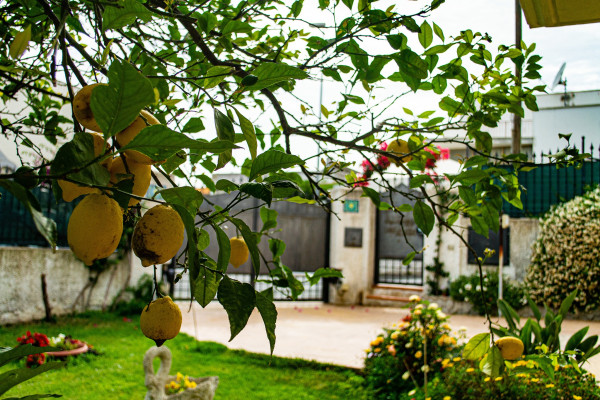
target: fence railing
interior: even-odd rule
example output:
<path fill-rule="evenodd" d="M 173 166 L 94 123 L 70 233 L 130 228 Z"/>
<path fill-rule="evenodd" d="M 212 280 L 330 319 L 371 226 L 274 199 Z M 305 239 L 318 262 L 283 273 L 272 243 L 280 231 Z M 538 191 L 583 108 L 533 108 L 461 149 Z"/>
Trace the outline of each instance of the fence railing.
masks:
<path fill-rule="evenodd" d="M 600 184 L 600 156 L 584 162 L 580 165 L 558 168 L 554 165 L 549 165 L 552 161 L 548 153 L 539 156 L 533 155 L 533 162 L 547 165 L 539 165 L 535 169 L 525 172 L 518 172 L 519 183 L 523 188 L 521 195 L 521 200 L 523 204 L 523 209 L 519 209 L 505 202 L 503 212 L 513 217 L 538 217 L 550 210 L 552 206 L 572 199 L 582 194 L 591 187 Z M 589 148 L 589 153 L 596 156 L 593 144 Z M 582 140 L 582 153 L 584 144 Z"/>
<path fill-rule="evenodd" d="M 31 215 L 22 203 L 9 192 L 5 189 L 0 187 L 0 245 L 9 246 L 29 246 L 48 247 L 49 245 L 42 235 L 37 230 Z M 47 187 L 37 187 L 32 190 L 33 195 L 37 198 L 41 206 L 41 210 L 45 216 L 55 221 L 57 225 L 58 236 L 57 245 L 60 247 L 68 247 L 67 236 L 67 226 L 69 217 L 79 200 L 68 203 L 61 200 L 57 203 L 51 189 Z"/>

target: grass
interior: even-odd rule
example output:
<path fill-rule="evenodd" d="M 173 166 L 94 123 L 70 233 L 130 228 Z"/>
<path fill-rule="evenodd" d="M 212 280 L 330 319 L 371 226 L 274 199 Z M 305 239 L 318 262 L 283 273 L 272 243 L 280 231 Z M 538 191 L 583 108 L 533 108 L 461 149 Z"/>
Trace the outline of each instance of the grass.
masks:
<path fill-rule="evenodd" d="M 16 339 L 27 331 L 44 333 L 50 337 L 63 333 L 91 344 L 101 355 L 84 355 L 70 360 L 67 368 L 44 373 L 9 390 L 4 396 L 15 397 L 41 393 L 54 393 L 63 395 L 67 399 L 141 399 L 145 397 L 144 374 L 142 362 L 145 351 L 155 344 L 140 333 L 138 318 L 127 322 L 121 317 L 111 314 L 89 313 L 81 316 L 59 318 L 54 324 L 41 322 L 0 328 L 0 345 L 13 347 L 17 344 Z M 235 399 L 321 400 L 332 399 L 364 399 L 368 397 L 361 387 L 362 378 L 352 369 L 302 360 L 273 357 L 229 349 L 225 346 L 214 342 L 199 342 L 187 335 L 181 334 L 166 343 L 173 355 L 171 374 L 178 372 L 195 377 L 215 375 L 219 376 L 219 385 L 214 400 Z M 1 368 L 0 373 L 25 364 L 21 361 Z M 159 363 L 155 358 L 155 369 Z"/>

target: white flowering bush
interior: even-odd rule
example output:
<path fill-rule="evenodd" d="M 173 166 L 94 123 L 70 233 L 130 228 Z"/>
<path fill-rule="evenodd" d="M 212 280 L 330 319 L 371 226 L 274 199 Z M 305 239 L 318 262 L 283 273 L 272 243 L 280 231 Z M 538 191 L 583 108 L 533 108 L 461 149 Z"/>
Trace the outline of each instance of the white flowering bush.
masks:
<path fill-rule="evenodd" d="M 533 254 L 526 281 L 532 299 L 538 303 L 543 303 L 558 309 L 562 300 L 577 288 L 578 294 L 573 304 L 578 311 L 591 311 L 597 309 L 600 305 L 600 186 L 570 201 L 553 208 L 540 221 L 540 231 L 533 248 Z"/>

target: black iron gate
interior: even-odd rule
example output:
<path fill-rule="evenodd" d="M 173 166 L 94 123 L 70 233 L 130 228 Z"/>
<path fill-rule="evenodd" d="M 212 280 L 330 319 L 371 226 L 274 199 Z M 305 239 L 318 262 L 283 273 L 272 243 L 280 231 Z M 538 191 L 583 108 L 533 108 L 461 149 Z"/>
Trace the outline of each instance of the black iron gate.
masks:
<path fill-rule="evenodd" d="M 424 240 L 423 235 L 417 227 L 411 212 L 402 215 L 389 210 L 377 210 L 377 216 L 375 274 L 374 279 L 375 283 L 385 283 L 422 286 L 424 284 L 423 273 L 424 268 L 423 263 L 422 250 Z M 422 197 L 421 192 L 413 191 L 406 186 L 402 185 L 397 189 L 402 192 L 411 192 L 411 199 L 397 192 L 381 196 L 383 200 L 397 207 L 403 204 L 414 205 L 417 198 Z M 402 263 L 405 257 L 415 250 L 419 252 L 407 266 Z"/>
<path fill-rule="evenodd" d="M 277 226 L 270 235 L 285 242 L 286 246 L 285 251 L 281 259 L 282 263 L 291 269 L 295 277 L 303 283 L 305 288 L 297 300 L 328 301 L 328 285 L 322 281 L 312 286 L 308 282 L 305 274 L 313 272 L 320 268 L 329 267 L 329 232 L 330 218 L 329 214 L 319 206 L 281 201 L 274 202 L 270 208 L 278 212 Z M 260 282 L 269 278 L 269 270 L 262 259 L 259 275 L 252 280 L 252 262 L 248 261 L 236 269 L 229 265 L 228 276 L 239 281 L 254 284 L 256 290 L 262 291 L 271 285 L 266 282 Z M 239 203 L 229 213 L 242 220 L 254 231 L 259 231 L 263 225 L 260 216 L 260 207 L 263 203 L 257 199 L 253 198 Z M 189 274 L 184 274 L 183 279 L 175 285 L 173 296 L 178 299 L 190 299 Z M 207 200 L 216 206 L 224 207 L 230 203 L 236 193 L 207 196 Z M 216 259 L 218 255 L 218 244 L 213 228 L 207 227 L 210 238 L 210 245 L 204 250 L 211 258 Z M 263 237 L 258 246 L 262 253 L 269 259 L 270 251 L 267 237 Z M 236 236 L 235 225 L 226 222 L 222 227 L 229 237 Z M 290 300 L 285 293 L 274 290 L 274 300 Z M 201 210 L 206 211 L 210 208 L 204 205 Z"/>

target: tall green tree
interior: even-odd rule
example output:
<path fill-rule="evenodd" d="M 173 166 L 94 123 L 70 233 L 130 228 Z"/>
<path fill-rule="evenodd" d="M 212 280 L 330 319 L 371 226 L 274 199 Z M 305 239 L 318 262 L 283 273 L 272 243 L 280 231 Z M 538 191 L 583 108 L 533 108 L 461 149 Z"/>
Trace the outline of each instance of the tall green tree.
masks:
<path fill-rule="evenodd" d="M 272 227 L 277 217 L 268 211 L 272 201 L 314 202 L 329 208 L 331 183 L 362 191 L 380 208 L 413 215 L 422 232 L 430 234 L 436 222 L 457 233 L 453 225 L 461 213 L 470 217 L 476 231 L 486 235 L 489 228 L 497 230 L 502 199 L 520 205 L 517 171 L 527 160 L 523 154 L 513 154 L 503 159 L 491 156 L 492 138 L 489 132 L 506 112 L 524 115 L 524 107 L 537 111 L 535 93 L 544 89 L 527 83 L 540 77 L 540 57 L 533 53 L 535 46 L 491 46 L 490 36 L 466 29 L 460 32 L 445 32 L 433 21 L 444 0 L 434 0 L 418 10 L 408 12 L 403 2 L 384 8 L 369 0 L 270 1 L 186 0 L 11 0 L 0 5 L 0 89 L 4 105 L 17 100 L 29 105 L 28 113 L 2 113 L 2 135 L 41 156 L 34 168 L 51 180 L 62 179 L 107 191 L 108 177 L 98 163 L 132 149 L 164 163 L 153 165 L 154 175 L 167 177 L 175 187 L 164 192 L 163 199 L 173 205 L 183 218 L 189 240 L 185 256 L 178 261 L 190 276 L 193 294 L 203 307 L 217 294 L 229 314 L 234 337 L 243 328 L 255 306 L 264 319 L 269 339 L 274 346 L 276 311 L 269 292 L 258 293 L 250 286 L 226 277 L 229 244 L 220 226 L 226 222 L 234 225 L 248 243 L 255 272 L 264 258 L 277 285 L 287 284 L 293 297 L 303 290 L 280 259 L 284 244 L 272 241 L 272 255 L 259 254 L 257 244 L 269 229 L 255 232 L 229 212 L 234 205 L 251 196 L 264 203 L 264 225 Z M 447 186 L 461 195 L 448 206 L 425 188 L 433 182 L 424 172 L 436 144 L 460 143 L 472 150 L 460 173 L 447 176 Z M 79 133 L 85 131 L 75 118 L 65 118 L 58 110 L 71 103 L 80 87 L 98 82 L 108 84 L 92 90 L 91 107 L 110 149 L 96 157 Z M 384 157 L 397 163 L 413 188 L 423 191 L 414 208 L 385 203 L 378 193 L 399 190 L 393 183 L 393 175 L 376 161 Z M 30 191 L 13 180 L 18 174 L 0 175 L 0 183 L 30 208 L 40 232 L 54 245 L 54 224 L 43 215 Z M 195 190 L 199 182 L 208 187 L 238 193 L 229 206 L 206 213 L 198 212 L 204 198 Z M 130 124 L 144 108 L 163 124 L 147 127 L 127 146 L 118 146 L 114 136 Z M 315 94 L 302 89 L 305 82 L 323 79 L 334 82 L 340 91 L 330 95 L 332 103 L 314 105 Z M 250 180 L 244 185 L 210 179 L 214 171 L 229 165 L 237 166 Z M 203 254 L 208 230 L 216 230 L 221 251 L 216 261 Z M 420 93 L 428 95 L 430 110 L 415 113 L 405 99 Z M 34 136 L 44 136 L 50 144 L 64 143 L 54 158 L 46 158 Z M 411 160 L 382 148 L 381 142 L 405 141 Z M 295 140 L 303 137 L 318 145 L 320 155 L 306 155 Z M 132 186 L 122 185 L 111 192 L 123 206 Z M 365 158 L 373 165 L 374 174 L 363 176 L 354 172 Z M 312 280 L 335 273 L 321 270 Z M 514 169 L 501 168 L 500 163 L 513 163 Z M 285 173 L 291 166 L 302 173 Z M 513 71 L 522 69 L 522 81 Z"/>

